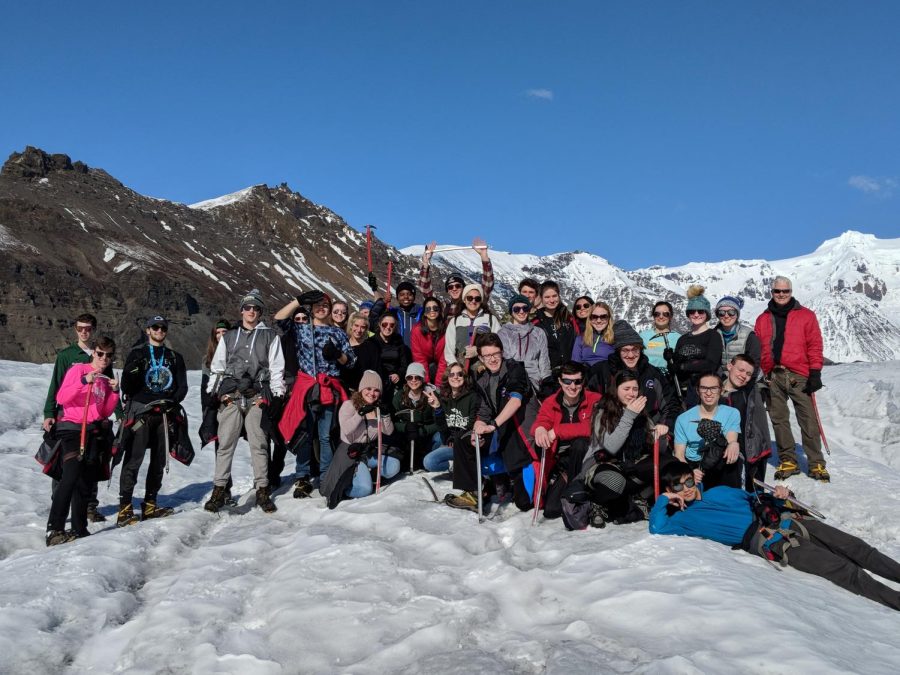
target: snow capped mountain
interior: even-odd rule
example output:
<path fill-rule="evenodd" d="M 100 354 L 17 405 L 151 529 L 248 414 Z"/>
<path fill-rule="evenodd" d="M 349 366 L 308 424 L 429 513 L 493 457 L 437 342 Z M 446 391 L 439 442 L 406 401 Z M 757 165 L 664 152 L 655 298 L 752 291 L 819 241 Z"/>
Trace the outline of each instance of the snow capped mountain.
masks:
<path fill-rule="evenodd" d="M 900 239 L 878 239 L 872 235 L 850 231 L 826 241 L 810 254 L 781 260 L 729 260 L 715 263 L 695 262 L 676 267 L 655 266 L 631 271 L 621 270 L 602 257 L 583 252 L 553 254 L 545 257 L 492 251 L 498 296 L 509 297 L 522 277 L 531 276 L 541 280 L 551 278 L 559 282 L 568 301 L 583 292 L 612 305 L 616 318 L 625 318 L 639 328 L 649 327 L 649 312 L 656 299 L 667 299 L 675 305 L 678 325 L 684 327 L 683 311 L 687 287 L 696 282 L 706 287 L 706 295 L 712 304 L 725 295 L 735 295 L 745 299 L 742 320 L 751 324 L 765 308 L 769 298 L 768 290 L 774 277 L 780 274 L 792 279 L 795 298 L 817 313 L 823 331 L 826 357 L 834 361 L 879 361 L 900 358 Z M 480 262 L 473 252 L 456 251 L 435 255 L 435 265 L 476 278 L 480 276 Z M 407 254 L 420 256 L 423 246 L 402 249 Z"/>

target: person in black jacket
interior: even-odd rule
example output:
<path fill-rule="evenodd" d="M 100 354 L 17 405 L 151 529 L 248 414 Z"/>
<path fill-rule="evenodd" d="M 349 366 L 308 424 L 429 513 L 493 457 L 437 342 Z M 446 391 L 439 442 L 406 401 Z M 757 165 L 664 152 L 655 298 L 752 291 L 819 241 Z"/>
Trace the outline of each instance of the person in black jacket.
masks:
<path fill-rule="evenodd" d="M 141 512 L 142 520 L 170 515 L 173 509 L 157 507 L 157 495 L 161 486 L 166 460 L 166 413 L 178 405 L 186 396 L 188 388 L 185 364 L 181 355 L 164 345 L 168 330 L 168 321 L 158 314 L 147 321 L 145 329 L 148 339 L 147 343 L 132 350 L 126 359 L 121 385 L 123 394 L 127 397 L 126 422 L 130 427 L 130 441 L 124 449 L 124 457 L 120 480 L 119 509 L 117 523 L 120 527 L 136 523 L 138 519 L 133 510 L 132 497 L 146 449 L 150 448 L 150 463 L 147 473 L 144 499 Z"/>
<path fill-rule="evenodd" d="M 573 348 L 576 336 L 576 323 L 561 299 L 559 286 L 556 282 L 548 280 L 541 284 L 540 294 L 542 306 L 536 313 L 534 323 L 544 330 L 547 336 L 548 352 L 551 369 L 556 376 L 556 369 L 571 358 Z"/>
<path fill-rule="evenodd" d="M 362 345 L 354 349 L 362 371 L 372 370 L 378 373 L 383 380 L 385 389 L 382 396 L 384 400 L 391 401 L 396 387 L 402 387 L 404 374 L 411 360 L 410 352 L 397 332 L 398 321 L 396 315 L 390 310 L 381 315 L 378 321 L 376 334 L 364 341 Z"/>

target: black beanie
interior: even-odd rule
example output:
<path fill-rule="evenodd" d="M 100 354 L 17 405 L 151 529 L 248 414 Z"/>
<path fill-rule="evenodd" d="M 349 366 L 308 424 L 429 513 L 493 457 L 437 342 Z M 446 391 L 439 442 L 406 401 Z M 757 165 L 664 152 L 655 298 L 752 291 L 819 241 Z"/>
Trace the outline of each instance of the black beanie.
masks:
<path fill-rule="evenodd" d="M 449 290 L 447 287 L 452 283 L 458 283 L 465 287 L 465 281 L 460 275 L 456 274 L 450 274 L 445 281 L 445 291 Z"/>
<path fill-rule="evenodd" d="M 626 320 L 616 320 L 613 327 L 614 339 L 613 347 L 617 351 L 624 346 L 637 344 L 643 347 L 643 341 L 640 336 Z"/>
<path fill-rule="evenodd" d="M 410 291 L 415 297 L 416 293 L 416 289 L 413 283 L 407 280 L 404 280 L 397 285 L 396 289 L 396 293 L 399 295 L 400 292 L 404 290 Z"/>

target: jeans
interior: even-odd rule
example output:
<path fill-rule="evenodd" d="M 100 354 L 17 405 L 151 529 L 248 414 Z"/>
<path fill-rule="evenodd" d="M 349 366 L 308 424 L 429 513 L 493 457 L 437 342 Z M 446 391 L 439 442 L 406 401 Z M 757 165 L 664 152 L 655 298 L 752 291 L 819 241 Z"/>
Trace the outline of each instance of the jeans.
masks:
<path fill-rule="evenodd" d="M 317 417 L 310 414 L 305 422 L 310 428 L 310 432 L 305 442 L 298 452 L 296 458 L 295 471 L 297 478 L 309 476 L 313 444 L 313 432 L 317 435 L 319 442 L 319 457 L 320 477 L 325 475 L 333 457 L 330 434 L 334 412 L 334 406 L 326 406 L 321 408 Z"/>
<path fill-rule="evenodd" d="M 370 457 L 365 463 L 359 462 L 355 471 L 352 484 L 347 494 L 350 498 L 361 498 L 372 494 L 374 489 L 373 483 L 370 470 L 377 467 L 377 457 Z M 382 456 L 382 479 L 390 479 L 397 475 L 400 471 L 401 467 L 400 460 L 394 457 L 386 456 Z"/>
<path fill-rule="evenodd" d="M 440 446 L 427 454 L 423 459 L 423 465 L 425 470 L 429 472 L 440 472 L 447 471 L 453 458 L 453 449 L 448 446 Z"/>

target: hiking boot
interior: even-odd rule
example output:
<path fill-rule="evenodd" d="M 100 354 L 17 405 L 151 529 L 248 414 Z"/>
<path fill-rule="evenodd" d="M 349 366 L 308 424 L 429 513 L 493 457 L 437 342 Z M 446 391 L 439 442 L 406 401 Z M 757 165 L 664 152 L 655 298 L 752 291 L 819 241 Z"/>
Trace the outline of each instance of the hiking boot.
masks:
<path fill-rule="evenodd" d="M 226 488 L 224 502 L 225 506 L 234 507 L 238 506 L 238 499 L 233 496 L 230 490 Z"/>
<path fill-rule="evenodd" d="M 800 474 L 800 469 L 796 462 L 792 460 L 784 460 L 779 465 L 775 472 L 774 476 L 775 480 L 783 480 L 791 476 Z"/>
<path fill-rule="evenodd" d="M 146 500 L 142 503 L 141 510 L 141 519 L 146 520 L 156 518 L 161 518 L 174 514 L 174 509 L 169 507 L 158 507 L 155 501 Z"/>
<path fill-rule="evenodd" d="M 210 499 L 204 504 L 204 509 L 213 513 L 218 512 L 221 508 L 225 506 L 228 489 L 224 486 L 214 486 Z"/>
<path fill-rule="evenodd" d="M 310 497 L 312 495 L 314 488 L 313 484 L 307 475 L 296 480 L 294 484 L 293 498 L 298 499 Z"/>
<path fill-rule="evenodd" d="M 75 535 L 69 532 L 58 530 L 49 530 L 46 534 L 46 546 L 48 547 L 66 543 L 72 541 L 76 538 Z"/>
<path fill-rule="evenodd" d="M 117 527 L 124 527 L 138 523 L 140 520 L 133 511 L 133 506 L 130 504 L 126 504 L 121 506 L 118 512 L 116 523 Z"/>
<path fill-rule="evenodd" d="M 808 474 L 810 478 L 827 483 L 831 482 L 830 481 L 830 475 L 824 465 L 820 464 L 815 464 L 810 470 Z"/>
<path fill-rule="evenodd" d="M 478 500 L 475 492 L 466 491 L 458 495 L 449 494 L 445 496 L 444 503 L 453 508 L 469 510 L 477 513 L 478 509 Z"/>
<path fill-rule="evenodd" d="M 108 519 L 97 510 L 97 505 L 90 505 L 87 510 L 87 520 L 93 523 L 104 522 Z"/>
<path fill-rule="evenodd" d="M 271 498 L 268 487 L 259 487 L 256 492 L 256 502 L 258 507 L 266 513 L 273 513 L 278 510 Z"/>
<path fill-rule="evenodd" d="M 600 529 L 604 528 L 607 522 L 610 518 L 609 513 L 606 507 L 600 504 L 592 503 L 589 519 L 589 526 Z"/>
<path fill-rule="evenodd" d="M 636 514 L 639 512 L 641 516 L 640 520 L 647 520 L 648 518 L 650 509 L 648 500 L 641 496 L 634 496 L 631 501 Z"/>

